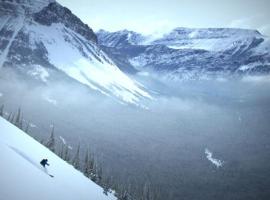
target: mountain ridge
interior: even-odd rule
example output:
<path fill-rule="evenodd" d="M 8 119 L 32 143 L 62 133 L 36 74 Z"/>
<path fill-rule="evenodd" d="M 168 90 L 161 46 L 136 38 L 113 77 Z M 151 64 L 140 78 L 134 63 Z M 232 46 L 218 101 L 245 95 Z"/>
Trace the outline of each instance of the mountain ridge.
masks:
<path fill-rule="evenodd" d="M 170 32 L 158 37 L 149 35 L 147 36 L 127 30 L 114 32 L 107 32 L 103 30 L 97 33 L 99 41 L 102 46 L 103 50 L 109 54 L 111 58 L 123 68 L 133 68 L 138 71 L 147 71 L 151 73 L 157 73 L 163 76 L 167 76 L 175 78 L 194 78 L 196 79 L 205 76 L 241 76 L 247 74 L 264 74 L 270 72 L 270 45 L 269 38 L 261 34 L 256 30 L 229 28 L 203 28 L 199 29 L 185 28 L 175 28 Z M 119 55 L 123 55 L 126 59 L 122 61 Z"/>

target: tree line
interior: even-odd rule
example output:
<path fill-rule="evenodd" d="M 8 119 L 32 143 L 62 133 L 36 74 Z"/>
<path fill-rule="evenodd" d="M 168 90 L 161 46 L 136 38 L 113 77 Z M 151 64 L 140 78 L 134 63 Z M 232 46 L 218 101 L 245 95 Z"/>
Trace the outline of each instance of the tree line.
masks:
<path fill-rule="evenodd" d="M 45 140 L 38 140 L 41 144 L 45 146 L 64 160 L 70 164 L 76 169 L 80 171 L 88 178 L 103 188 L 105 194 L 112 193 L 116 196 L 118 200 L 154 200 L 158 199 L 158 191 L 154 191 L 149 181 L 139 187 L 136 187 L 130 183 L 123 184 L 121 181 L 114 177 L 103 172 L 103 167 L 101 163 L 90 150 L 88 147 L 86 151 L 81 152 L 83 151 L 79 142 L 75 151 L 76 152 L 72 152 L 69 146 L 63 142 L 60 144 L 56 141 L 55 134 L 55 126 L 53 125 L 49 134 L 49 137 Z M 0 108 L 0 116 L 4 118 L 11 123 L 28 134 L 29 134 L 30 130 L 30 121 L 24 120 L 23 115 L 21 108 L 18 108 L 17 112 L 9 112 L 11 113 L 4 112 L 4 104 Z"/>

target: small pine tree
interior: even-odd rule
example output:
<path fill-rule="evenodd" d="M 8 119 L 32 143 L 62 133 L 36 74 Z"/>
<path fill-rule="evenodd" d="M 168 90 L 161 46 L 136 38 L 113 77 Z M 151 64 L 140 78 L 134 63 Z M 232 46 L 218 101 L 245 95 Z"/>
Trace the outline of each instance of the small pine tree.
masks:
<path fill-rule="evenodd" d="M 153 200 L 153 198 L 150 187 L 150 183 L 148 182 L 146 183 L 145 184 L 143 190 L 143 200 Z"/>
<path fill-rule="evenodd" d="M 89 155 L 89 159 L 88 163 L 90 172 L 90 176 L 94 171 L 94 169 L 95 163 L 94 156 L 93 155 Z"/>
<path fill-rule="evenodd" d="M 21 125 L 21 110 L 19 107 L 17 114 L 14 124 L 16 126 L 21 129 L 22 128 Z"/>
<path fill-rule="evenodd" d="M 102 186 L 104 190 L 105 191 L 103 191 L 105 195 L 109 194 L 107 193 L 111 191 L 110 189 L 112 188 L 112 177 L 107 175 L 108 176 L 104 176 L 103 174 L 102 183 L 101 187 Z"/>
<path fill-rule="evenodd" d="M 93 158 L 93 164 L 92 162 L 93 166 L 91 173 L 90 178 L 92 181 L 97 183 L 98 180 L 97 175 L 97 165 L 95 161 L 94 160 Z"/>
<path fill-rule="evenodd" d="M 78 144 L 77 150 L 72 162 L 73 166 L 77 169 L 79 170 L 80 168 L 80 144 Z"/>
<path fill-rule="evenodd" d="M 45 146 L 46 146 L 44 140 L 45 139 L 41 139 L 40 141 L 39 139 L 39 143 Z"/>
<path fill-rule="evenodd" d="M 65 145 L 65 147 L 63 155 L 63 159 L 68 162 L 70 162 L 70 160 L 69 149 L 67 145 Z"/>
<path fill-rule="evenodd" d="M 7 121 L 11 122 L 12 114 L 12 112 L 10 112 L 8 116 Z"/>
<path fill-rule="evenodd" d="M 98 182 L 101 186 L 102 185 L 102 181 L 103 171 L 102 167 L 99 165 L 98 164 L 97 171 L 97 184 Z"/>
<path fill-rule="evenodd" d="M 51 150 L 53 152 L 55 152 L 55 142 L 54 131 L 54 127 L 53 125 L 51 132 L 51 134 L 48 140 L 45 145 L 45 146 Z"/>
<path fill-rule="evenodd" d="M 27 133 L 29 132 L 30 124 L 29 120 L 24 131 Z"/>
<path fill-rule="evenodd" d="M 85 154 L 84 164 L 83 168 L 83 172 L 86 177 L 89 177 L 91 172 L 90 170 L 89 159 L 89 150 L 87 150 Z"/>
<path fill-rule="evenodd" d="M 64 153 L 64 144 L 61 144 L 61 148 L 58 153 L 58 156 L 63 159 Z"/>
<path fill-rule="evenodd" d="M 15 114 L 13 114 L 11 113 L 10 121 L 13 125 L 14 124 L 14 120 Z"/>
<path fill-rule="evenodd" d="M 23 129 L 23 114 L 21 114 L 21 118 L 19 123 L 19 127 L 22 131 Z"/>
<path fill-rule="evenodd" d="M 3 104 L 0 108 L 0 116 L 3 117 L 4 117 L 4 106 Z"/>

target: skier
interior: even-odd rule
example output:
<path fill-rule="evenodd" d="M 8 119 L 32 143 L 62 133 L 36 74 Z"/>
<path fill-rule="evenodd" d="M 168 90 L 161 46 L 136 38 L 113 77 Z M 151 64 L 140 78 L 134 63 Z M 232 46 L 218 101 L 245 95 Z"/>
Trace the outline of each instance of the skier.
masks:
<path fill-rule="evenodd" d="M 49 175 L 49 176 L 53 178 L 54 176 L 53 175 L 48 173 L 48 171 L 46 167 L 46 165 L 49 166 L 48 161 L 48 159 L 42 159 L 40 163 L 44 168 L 44 172 Z"/>
<path fill-rule="evenodd" d="M 48 165 L 49 167 L 48 160 L 49 159 L 42 159 L 40 163 L 45 169 L 45 166 Z"/>

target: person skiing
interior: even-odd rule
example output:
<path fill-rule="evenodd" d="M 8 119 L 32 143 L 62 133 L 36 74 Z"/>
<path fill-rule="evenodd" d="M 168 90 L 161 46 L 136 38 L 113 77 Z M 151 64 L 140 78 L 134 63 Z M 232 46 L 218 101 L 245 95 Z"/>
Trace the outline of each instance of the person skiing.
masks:
<path fill-rule="evenodd" d="M 48 160 L 49 159 L 42 159 L 40 163 L 45 169 L 45 166 L 48 165 L 49 167 Z"/>
<path fill-rule="evenodd" d="M 42 159 L 40 162 L 40 163 L 44 168 L 44 172 L 49 175 L 49 176 L 53 178 L 54 176 L 53 175 L 48 173 L 48 171 L 46 167 L 46 165 L 49 166 L 48 159 Z"/>

